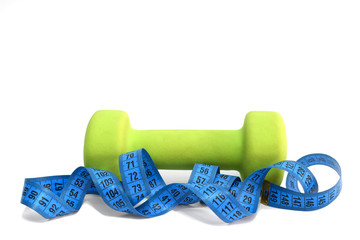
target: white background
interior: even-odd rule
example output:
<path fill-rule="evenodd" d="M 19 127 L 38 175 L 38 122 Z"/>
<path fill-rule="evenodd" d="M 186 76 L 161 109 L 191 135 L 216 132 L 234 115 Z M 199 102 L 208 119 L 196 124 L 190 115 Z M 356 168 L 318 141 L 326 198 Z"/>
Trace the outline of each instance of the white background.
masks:
<path fill-rule="evenodd" d="M 40 1 L 0 0 L 0 91 L 1 117 L 0 121 L 1 197 L 1 236 L 9 236 L 13 239 L 76 238 L 82 239 L 141 238 L 178 239 L 241 239 L 280 238 L 303 239 L 338 239 L 344 235 L 355 236 L 359 212 L 359 137 L 360 23 L 360 1 L 320 1 L 316 0 L 288 1 L 201 1 L 197 0 L 169 1 L 82 1 L 78 0 Z M 326 208 L 312 212 L 295 212 L 261 206 L 256 216 L 230 224 L 223 223 L 205 206 L 178 207 L 173 211 L 159 218 L 145 219 L 111 211 L 98 197 L 87 197 L 79 213 L 49 221 L 45 220 L 34 212 L 19 203 L 24 178 L 70 173 L 78 166 L 83 164 L 83 142 L 87 124 L 94 111 L 101 109 L 118 109 L 128 112 L 133 127 L 139 129 L 239 129 L 242 125 L 245 114 L 252 110 L 271 110 L 279 112 L 283 117 L 287 128 L 288 148 L 288 159 L 295 160 L 308 153 L 319 152 L 329 154 L 338 160 L 343 170 L 343 189 L 338 199 Z M 336 173 L 325 167 L 312 167 L 323 191 L 337 182 Z M 162 172 L 167 182 L 187 181 L 189 172 Z"/>

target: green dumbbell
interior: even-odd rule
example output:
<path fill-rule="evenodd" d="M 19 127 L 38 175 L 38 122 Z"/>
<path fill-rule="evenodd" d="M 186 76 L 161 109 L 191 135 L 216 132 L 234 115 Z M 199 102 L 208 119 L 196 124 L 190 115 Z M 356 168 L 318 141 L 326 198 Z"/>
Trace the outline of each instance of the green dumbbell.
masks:
<path fill-rule="evenodd" d="M 111 171 L 120 178 L 118 163 L 119 155 L 142 148 L 146 149 L 159 169 L 175 169 L 179 170 L 192 169 L 195 163 L 200 163 L 220 166 L 224 170 L 236 170 L 240 172 L 240 176 L 244 179 L 256 170 L 286 159 L 286 136 L 284 123 L 282 117 L 277 112 L 259 111 L 249 112 L 246 116 L 242 129 L 238 130 L 136 130 L 131 128 L 128 115 L 124 111 L 110 110 L 96 111 L 89 122 L 86 133 L 84 148 L 84 165 L 88 167 Z M 283 177 L 283 171 L 274 169 L 266 176 L 268 181 L 280 185 Z"/>

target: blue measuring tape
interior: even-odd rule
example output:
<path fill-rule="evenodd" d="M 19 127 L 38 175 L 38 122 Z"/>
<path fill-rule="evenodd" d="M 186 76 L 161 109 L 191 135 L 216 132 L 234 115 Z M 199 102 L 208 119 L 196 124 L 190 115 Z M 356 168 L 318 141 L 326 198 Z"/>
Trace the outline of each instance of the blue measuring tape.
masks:
<path fill-rule="evenodd" d="M 319 209 L 325 207 L 335 200 L 340 193 L 342 187 L 341 176 L 341 169 L 336 160 L 326 154 L 311 154 L 303 157 L 296 161 L 283 161 L 254 172 L 242 182 L 239 177 L 221 174 L 218 166 L 199 164 L 195 164 L 188 183 L 175 183 L 166 185 L 148 153 L 145 149 L 134 151 L 119 156 L 119 165 L 122 182 L 112 173 L 107 171 L 84 167 L 79 167 L 70 175 L 66 175 L 25 179 L 21 203 L 33 209 L 43 216 L 48 219 L 78 211 L 82 204 L 86 194 L 99 194 L 107 205 L 115 210 L 147 217 L 159 216 L 168 212 L 180 204 L 186 205 L 202 201 L 221 219 L 225 222 L 231 222 L 254 214 L 257 210 L 260 198 L 262 203 L 269 206 L 286 209 L 308 211 Z M 340 178 L 335 186 L 326 191 L 318 192 L 318 183 L 308 167 L 313 165 L 326 165 L 333 169 L 339 174 Z M 271 168 L 281 169 L 288 172 L 285 188 L 270 183 L 264 180 Z M 299 181 L 305 193 L 301 193 L 298 187 Z"/>

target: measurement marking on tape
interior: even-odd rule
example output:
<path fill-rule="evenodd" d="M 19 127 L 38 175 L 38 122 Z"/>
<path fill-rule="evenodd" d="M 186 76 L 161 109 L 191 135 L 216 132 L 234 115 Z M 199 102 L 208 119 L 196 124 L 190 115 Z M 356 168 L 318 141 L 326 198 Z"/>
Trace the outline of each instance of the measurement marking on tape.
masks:
<path fill-rule="evenodd" d="M 168 212 L 178 205 L 187 205 L 202 201 L 221 219 L 225 222 L 232 222 L 251 215 L 257 211 L 260 198 L 263 204 L 277 208 L 306 211 L 316 210 L 325 207 L 334 201 L 340 193 L 342 188 L 341 169 L 336 160 L 326 154 L 309 154 L 296 161 L 283 161 L 253 172 L 249 177 L 242 182 L 239 177 L 221 174 L 218 166 L 199 164 L 195 164 L 188 183 L 174 183 L 166 185 L 150 156 L 144 148 L 119 156 L 120 173 L 122 177 L 122 182 L 112 173 L 107 171 L 84 167 L 79 167 L 70 175 L 53 176 L 40 178 L 31 178 L 25 179 L 21 203 L 33 209 L 43 216 L 48 219 L 78 211 L 82 204 L 86 194 L 99 194 L 108 206 L 115 210 L 147 217 L 154 217 L 162 215 Z M 340 177 L 337 183 L 327 191 L 318 192 L 318 184 L 315 177 L 307 167 L 314 165 L 325 165 L 335 170 Z M 275 185 L 264 180 L 266 175 L 272 167 L 287 171 L 286 188 Z M 304 189 L 304 193 L 301 193 L 298 187 L 298 181 Z"/>

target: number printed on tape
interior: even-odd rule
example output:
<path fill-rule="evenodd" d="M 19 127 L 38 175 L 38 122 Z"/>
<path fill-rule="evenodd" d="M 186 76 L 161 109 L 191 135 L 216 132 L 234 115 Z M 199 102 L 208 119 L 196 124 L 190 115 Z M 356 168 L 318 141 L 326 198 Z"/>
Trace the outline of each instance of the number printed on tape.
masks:
<path fill-rule="evenodd" d="M 328 205 L 334 201 L 340 193 L 342 187 L 341 174 L 341 169 L 336 160 L 326 154 L 311 154 L 303 157 L 296 161 L 283 161 L 254 172 L 242 182 L 239 177 L 221 174 L 218 166 L 199 164 L 195 164 L 188 183 L 175 183 L 166 185 L 149 155 L 145 149 L 139 149 L 119 156 L 120 173 L 122 177 L 122 182 L 111 172 L 97 169 L 82 167 L 77 168 L 71 175 L 66 175 L 25 179 L 22 196 L 21 203 L 35 210 L 44 217 L 49 219 L 75 212 L 79 210 L 86 194 L 99 194 L 108 206 L 115 210 L 147 217 L 154 217 L 167 213 L 179 204 L 186 205 L 202 201 L 221 219 L 225 222 L 232 222 L 256 213 L 261 196 L 261 202 L 269 206 L 286 209 L 308 211 L 319 209 Z M 313 165 L 325 165 L 335 170 L 340 177 L 336 185 L 326 191 L 318 193 L 318 185 L 315 177 L 308 168 Z M 288 172 L 285 188 L 264 181 L 266 174 L 273 168 L 281 169 Z M 299 192 L 298 182 L 303 186 L 304 193 Z"/>

